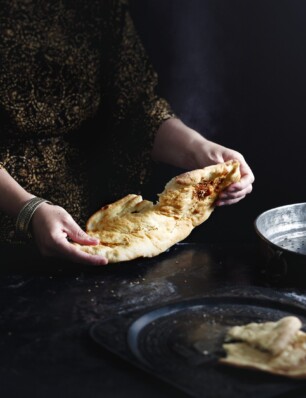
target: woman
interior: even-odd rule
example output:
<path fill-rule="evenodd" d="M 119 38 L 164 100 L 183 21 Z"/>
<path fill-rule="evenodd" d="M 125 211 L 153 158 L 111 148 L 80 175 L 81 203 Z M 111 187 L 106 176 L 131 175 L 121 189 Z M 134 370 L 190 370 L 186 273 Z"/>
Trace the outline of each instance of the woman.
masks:
<path fill-rule="evenodd" d="M 252 172 L 241 154 L 207 140 L 175 117 L 166 101 L 155 94 L 157 79 L 134 29 L 126 1 L 121 0 L 45 2 L 13 1 L 3 1 L 1 15 L 0 58 L 0 109 L 1 115 L 0 138 L 0 237 L 2 241 L 21 241 L 15 229 L 15 221 L 17 217 L 17 229 L 31 232 L 40 252 L 46 256 L 56 256 L 87 264 L 106 264 L 105 258 L 84 253 L 72 245 L 71 241 L 83 244 L 98 244 L 97 240 L 87 235 L 81 228 L 88 216 L 102 204 L 127 194 L 140 192 L 150 176 L 151 159 L 188 169 L 193 169 L 235 158 L 241 162 L 242 181 L 232 185 L 221 196 L 217 205 L 236 203 L 251 192 L 254 179 Z"/>

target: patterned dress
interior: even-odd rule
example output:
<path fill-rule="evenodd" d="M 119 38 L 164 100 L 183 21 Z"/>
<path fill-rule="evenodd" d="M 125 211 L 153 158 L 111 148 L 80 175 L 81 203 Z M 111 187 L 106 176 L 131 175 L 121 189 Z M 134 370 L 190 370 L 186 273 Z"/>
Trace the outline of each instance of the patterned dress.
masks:
<path fill-rule="evenodd" d="M 167 102 L 155 94 L 157 79 L 133 26 L 127 2 L 118 0 L 65 0 L 45 1 L 23 0 L 5 0 L 1 2 L 0 19 L 0 166 L 5 168 L 27 191 L 50 200 L 66 209 L 82 227 L 90 214 L 109 201 L 115 200 L 128 193 L 139 193 L 148 178 L 150 167 L 150 153 L 155 133 L 162 121 L 173 116 Z M 16 239 L 13 219 L 0 212 L 0 241 L 12 241 Z"/>

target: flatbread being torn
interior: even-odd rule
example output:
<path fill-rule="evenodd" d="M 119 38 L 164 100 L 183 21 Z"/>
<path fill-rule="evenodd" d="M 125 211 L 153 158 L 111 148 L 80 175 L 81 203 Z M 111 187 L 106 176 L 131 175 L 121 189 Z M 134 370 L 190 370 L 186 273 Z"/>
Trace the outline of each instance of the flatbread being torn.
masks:
<path fill-rule="evenodd" d="M 283 318 L 276 322 L 252 323 L 245 325 L 232 327 L 227 333 L 226 338 L 226 342 L 223 346 L 228 356 L 219 360 L 221 363 L 238 367 L 255 369 L 293 378 L 306 378 L 306 334 L 300 330 L 302 323 L 297 317 L 291 316 Z"/>
<path fill-rule="evenodd" d="M 105 206 L 90 217 L 86 225 L 86 232 L 90 235 L 99 238 L 100 244 L 93 246 L 80 246 L 83 251 L 93 254 L 99 254 L 105 256 L 109 262 L 117 262 L 130 260 L 140 257 L 153 257 L 165 251 L 176 243 L 186 238 L 194 228 L 204 222 L 210 215 L 214 208 L 214 204 L 220 193 L 228 186 L 240 180 L 239 161 L 234 160 L 187 172 L 175 177 L 167 183 L 164 190 L 159 196 L 159 201 L 155 204 L 144 199 L 139 195 L 130 194 L 115 202 Z"/>

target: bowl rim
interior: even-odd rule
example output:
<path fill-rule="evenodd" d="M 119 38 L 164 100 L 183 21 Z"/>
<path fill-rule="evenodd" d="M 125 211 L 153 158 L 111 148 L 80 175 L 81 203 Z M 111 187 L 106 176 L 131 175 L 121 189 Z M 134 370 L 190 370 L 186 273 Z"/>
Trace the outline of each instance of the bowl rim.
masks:
<path fill-rule="evenodd" d="M 289 208 L 296 206 L 306 206 L 306 202 L 298 202 L 300 203 L 295 203 L 286 205 L 278 206 L 264 211 L 258 215 L 255 219 L 253 223 L 255 231 L 257 234 L 259 238 L 267 244 L 271 246 L 276 250 L 283 251 L 281 252 L 286 252 L 292 255 L 293 254 L 301 257 L 305 257 L 306 255 L 295 251 L 284 248 L 276 244 L 269 239 L 265 237 L 258 227 L 258 220 L 264 216 L 265 215 L 273 211 L 282 209 Z"/>

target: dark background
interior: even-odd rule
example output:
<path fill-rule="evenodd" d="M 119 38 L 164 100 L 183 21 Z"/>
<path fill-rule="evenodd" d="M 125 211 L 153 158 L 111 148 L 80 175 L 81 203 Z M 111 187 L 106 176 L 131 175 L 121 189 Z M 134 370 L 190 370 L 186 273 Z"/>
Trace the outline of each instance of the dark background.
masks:
<path fill-rule="evenodd" d="M 210 219 L 192 233 L 190 240 L 219 241 L 233 240 L 247 241 L 256 239 L 253 223 L 259 213 L 273 207 L 305 201 L 306 193 L 305 173 L 306 45 L 306 3 L 300 0 L 144 0 L 132 0 L 132 15 L 139 34 L 155 68 L 159 75 L 159 93 L 168 99 L 177 115 L 186 123 L 214 141 L 237 150 L 242 153 L 253 170 L 256 178 L 253 193 L 237 205 L 216 209 Z M 155 190 L 162 191 L 165 182 L 180 170 L 158 165 L 154 178 Z"/>

